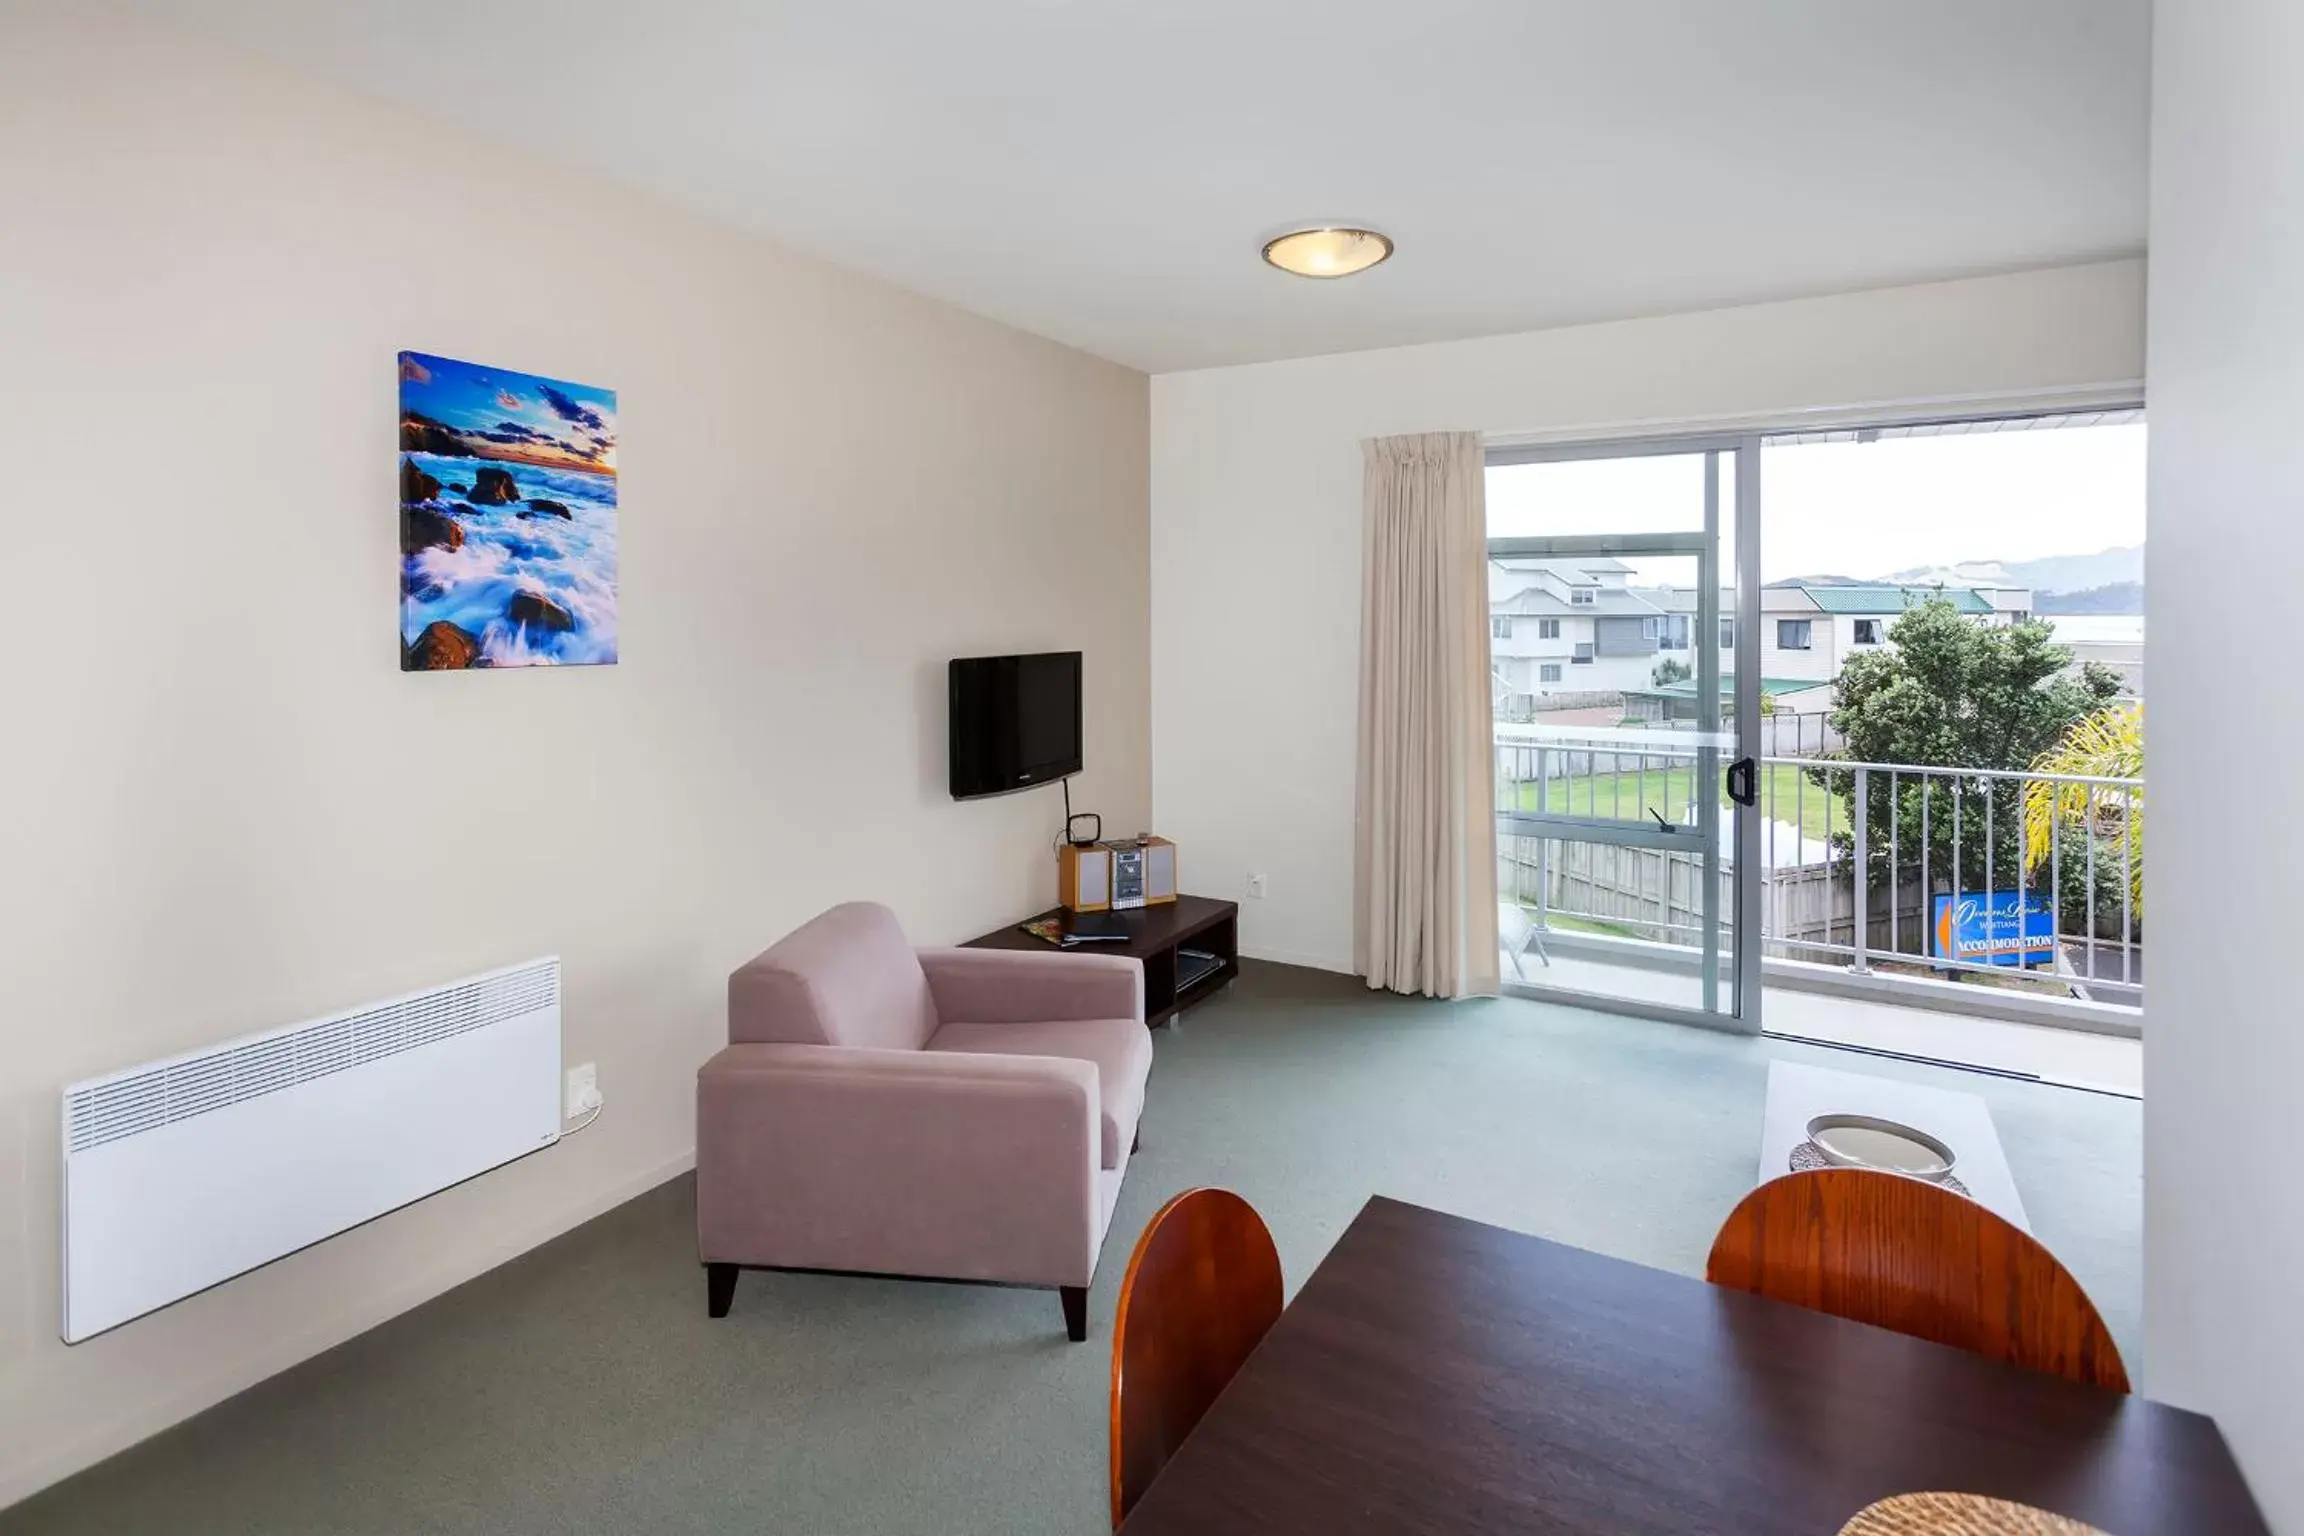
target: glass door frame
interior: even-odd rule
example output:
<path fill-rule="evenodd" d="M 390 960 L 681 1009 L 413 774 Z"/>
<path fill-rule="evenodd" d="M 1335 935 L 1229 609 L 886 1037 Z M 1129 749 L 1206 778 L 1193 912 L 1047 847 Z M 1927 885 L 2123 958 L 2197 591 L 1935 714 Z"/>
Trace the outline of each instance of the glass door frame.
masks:
<path fill-rule="evenodd" d="M 1694 784 L 1733 785 L 1737 769 L 1745 773 L 1745 794 L 1731 794 L 1733 859 L 1726 986 L 1720 973 L 1718 902 L 1721 850 L 1718 790 L 1693 795 L 1699 815 L 1696 832 L 1599 818 L 1498 811 L 1493 824 L 1500 838 L 1507 823 L 1540 836 L 1547 828 L 1578 841 L 1696 851 L 1703 855 L 1702 1006 L 1691 1007 L 1521 980 L 1504 983 L 1506 993 L 1749 1034 L 1762 1031 L 1761 837 L 1755 789 L 1760 728 L 1760 471 L 1762 433 L 1489 447 L 1485 467 L 1652 456 L 1705 456 L 1702 528 L 1669 532 L 1490 537 L 1488 555 L 1533 557 L 1694 555 L 1698 560 L 1695 682 L 1700 716 Z M 1724 616 L 1733 620 L 1733 764 L 1721 764 L 1722 735 L 1710 714 L 1721 698 L 1718 626 Z M 1732 476 L 1735 516 L 1732 558 L 1734 613 L 1720 614 L 1723 469 Z"/>

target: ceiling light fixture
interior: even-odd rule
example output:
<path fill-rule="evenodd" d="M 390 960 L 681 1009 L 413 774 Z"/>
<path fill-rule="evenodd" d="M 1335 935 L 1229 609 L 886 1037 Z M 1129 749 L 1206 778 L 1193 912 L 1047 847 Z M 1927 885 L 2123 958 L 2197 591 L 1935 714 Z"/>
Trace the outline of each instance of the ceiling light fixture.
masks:
<path fill-rule="evenodd" d="M 1394 250 L 1392 239 L 1377 231 L 1355 227 L 1325 226 L 1294 230 L 1268 241 L 1261 250 L 1264 261 L 1290 274 L 1312 278 L 1339 278 L 1367 270 L 1389 258 Z"/>

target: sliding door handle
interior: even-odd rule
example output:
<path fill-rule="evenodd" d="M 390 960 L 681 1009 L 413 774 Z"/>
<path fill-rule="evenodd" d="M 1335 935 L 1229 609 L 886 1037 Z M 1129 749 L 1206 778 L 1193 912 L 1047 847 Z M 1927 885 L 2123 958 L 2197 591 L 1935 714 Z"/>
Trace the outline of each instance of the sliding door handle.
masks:
<path fill-rule="evenodd" d="M 1734 761 L 1726 770 L 1726 791 L 1732 802 L 1745 807 L 1753 807 L 1757 804 L 1756 783 L 1756 764 L 1753 758 L 1745 757 Z"/>

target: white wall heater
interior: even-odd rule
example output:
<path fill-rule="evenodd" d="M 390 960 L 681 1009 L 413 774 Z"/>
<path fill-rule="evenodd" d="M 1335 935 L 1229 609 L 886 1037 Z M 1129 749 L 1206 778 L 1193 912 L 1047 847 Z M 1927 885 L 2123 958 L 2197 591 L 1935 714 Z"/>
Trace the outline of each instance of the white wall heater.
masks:
<path fill-rule="evenodd" d="M 63 1091 L 63 1339 L 73 1344 L 557 1141 L 561 1131 L 559 962 L 554 956 L 75 1084 Z"/>

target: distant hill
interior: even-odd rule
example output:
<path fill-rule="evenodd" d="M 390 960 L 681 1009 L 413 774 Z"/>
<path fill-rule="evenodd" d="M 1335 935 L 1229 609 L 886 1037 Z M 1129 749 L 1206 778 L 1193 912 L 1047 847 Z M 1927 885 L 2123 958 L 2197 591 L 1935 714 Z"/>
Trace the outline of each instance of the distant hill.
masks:
<path fill-rule="evenodd" d="M 2144 614 L 2144 587 L 2140 581 L 2123 581 L 2075 591 L 2039 591 L 2035 593 L 2034 612 L 2044 615 L 2129 614 Z"/>
<path fill-rule="evenodd" d="M 2026 561 L 1975 560 L 1944 567 L 1916 568 L 1890 574 L 1883 581 L 1915 586 L 2003 586 L 2031 589 L 2035 595 L 2034 610 L 2043 614 L 2143 613 L 2144 547 L 2139 545 L 2106 549 L 2093 554 L 2044 557 Z"/>
<path fill-rule="evenodd" d="M 1876 583 L 1918 587 L 2003 587 L 2031 589 L 2035 595 L 2034 611 L 2045 613 L 2143 613 L 2144 546 L 2108 548 L 2093 554 L 2054 556 L 2025 561 L 1974 560 L 1939 566 L 1910 568 L 1871 578 L 1822 573 L 1782 579 L 1766 584 L 1778 588 L 1800 585 L 1827 587 Z"/>
<path fill-rule="evenodd" d="M 1966 561 L 1947 566 L 1908 568 L 1877 579 L 1881 582 L 1912 587 L 2015 587 L 2027 584 L 2011 573 L 2011 568 L 1998 561 Z"/>
<path fill-rule="evenodd" d="M 2144 546 L 2110 548 L 2091 555 L 2057 556 L 2028 561 L 2005 562 L 2005 568 L 2017 584 L 2042 592 L 2075 594 L 2094 589 L 2126 585 L 2141 587 L 2144 579 Z M 2128 611 L 2124 610 L 2066 610 L 2071 611 Z"/>

